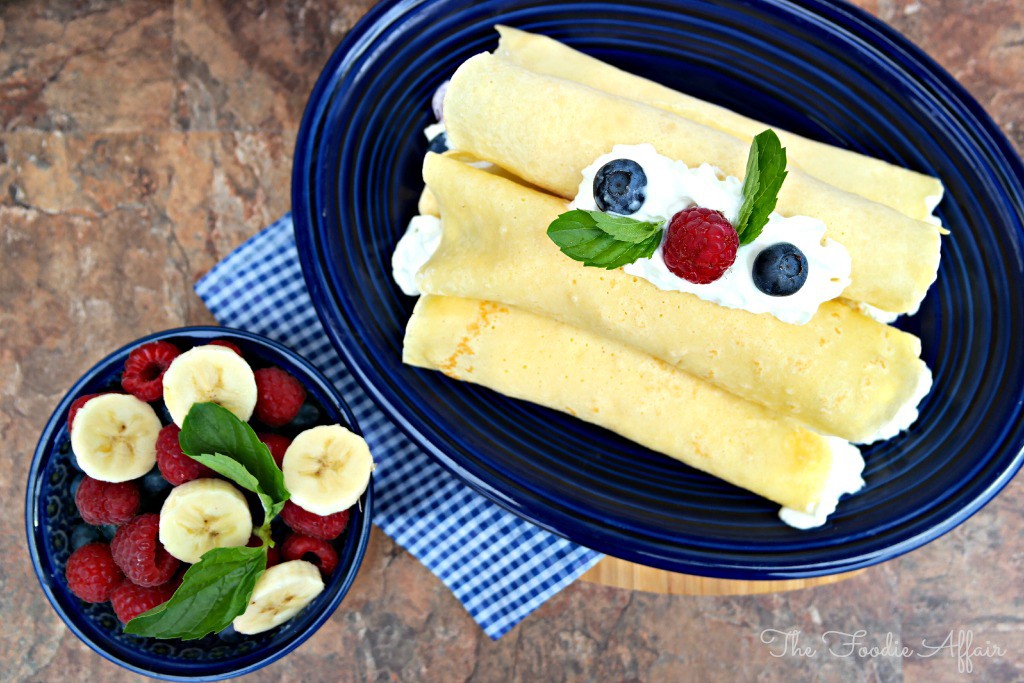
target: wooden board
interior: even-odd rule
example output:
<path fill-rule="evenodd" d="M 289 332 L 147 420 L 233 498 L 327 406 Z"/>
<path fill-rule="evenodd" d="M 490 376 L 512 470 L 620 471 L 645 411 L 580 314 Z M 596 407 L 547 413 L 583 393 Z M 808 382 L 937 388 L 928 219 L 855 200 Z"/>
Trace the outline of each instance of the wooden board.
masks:
<path fill-rule="evenodd" d="M 602 560 L 582 577 L 583 581 L 632 590 L 679 595 L 738 595 L 779 592 L 835 583 L 860 573 L 864 570 L 829 576 L 794 580 L 747 581 L 720 579 L 674 573 L 635 564 L 609 556 Z"/>

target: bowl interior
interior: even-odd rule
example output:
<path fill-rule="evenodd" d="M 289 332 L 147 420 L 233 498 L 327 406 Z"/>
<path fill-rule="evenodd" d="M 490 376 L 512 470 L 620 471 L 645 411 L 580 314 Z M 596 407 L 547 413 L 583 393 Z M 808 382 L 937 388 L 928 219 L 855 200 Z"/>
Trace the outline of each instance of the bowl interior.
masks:
<path fill-rule="evenodd" d="M 651 0 L 626 2 L 453 1 L 437 3 L 391 1 L 377 7 L 336 52 L 314 90 L 298 140 L 293 185 L 296 234 L 307 282 L 329 335 L 372 397 L 421 446 L 484 494 L 527 519 L 600 551 L 642 563 L 685 572 L 749 579 L 795 577 L 839 572 L 885 560 L 930 540 L 964 520 L 994 495 L 1019 468 L 1024 437 L 1019 419 L 1024 376 L 1019 340 L 1024 329 L 1021 165 L 1012 148 L 979 106 L 946 73 L 896 33 L 855 9 L 826 2 Z M 939 278 L 917 315 L 898 324 L 922 338 L 923 356 L 935 373 L 935 384 L 912 431 L 865 451 L 867 488 L 843 503 L 825 527 L 800 533 L 777 521 L 777 506 L 575 418 L 401 364 L 401 338 L 415 300 L 402 295 L 391 279 L 390 256 L 417 204 L 432 92 L 463 60 L 497 44 L 492 25 L 499 22 L 546 34 L 626 70 L 789 130 L 941 177 L 948 191 L 938 213 L 952 233 L 945 240 Z"/>
<path fill-rule="evenodd" d="M 369 512 L 372 496 L 372 486 L 352 511 L 348 528 L 335 543 L 339 558 L 338 567 L 326 581 L 325 591 L 297 617 L 264 634 L 223 638 L 214 633 L 198 641 L 162 640 L 125 635 L 109 603 L 89 604 L 77 599 L 67 588 L 64 575 L 73 529 L 81 523 L 70 488 L 79 472 L 74 467 L 67 427 L 67 413 L 71 402 L 79 396 L 106 390 L 120 390 L 120 375 L 129 351 L 141 343 L 157 339 L 170 341 L 183 350 L 216 339 L 227 339 L 238 345 L 254 368 L 272 365 L 281 367 L 303 382 L 309 394 L 303 416 L 319 423 L 337 423 L 358 431 L 351 413 L 320 373 L 284 346 L 245 332 L 218 327 L 174 329 L 150 336 L 112 353 L 82 378 L 61 402 L 47 424 L 30 472 L 27 509 L 30 550 L 39 579 L 51 603 L 70 628 L 92 648 L 111 660 L 136 671 L 165 678 L 214 679 L 240 674 L 267 664 L 298 646 L 333 612 L 352 583 L 364 553 L 370 527 Z M 171 421 L 161 401 L 153 404 L 165 425 Z M 287 427 L 279 431 L 293 437 Z"/>

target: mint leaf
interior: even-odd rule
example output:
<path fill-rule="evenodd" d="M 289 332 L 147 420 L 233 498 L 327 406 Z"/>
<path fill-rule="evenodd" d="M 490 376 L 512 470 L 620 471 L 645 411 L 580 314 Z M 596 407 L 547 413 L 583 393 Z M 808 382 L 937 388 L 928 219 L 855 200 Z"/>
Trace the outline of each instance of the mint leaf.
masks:
<path fill-rule="evenodd" d="M 188 569 L 181 584 L 169 601 L 130 620 L 123 630 L 130 634 L 158 638 L 179 638 L 183 640 L 194 640 L 222 630 L 246 609 L 256 582 L 266 569 L 267 547 L 263 546 L 258 548 L 238 547 L 218 548 L 207 551 L 198 562 Z"/>
<path fill-rule="evenodd" d="M 547 234 L 563 253 L 575 260 L 583 262 L 585 266 L 598 267 L 611 270 L 652 255 L 661 242 L 662 222 L 645 222 L 625 217 L 577 209 L 562 214 L 549 225 Z"/>
<path fill-rule="evenodd" d="M 610 236 L 618 240 L 637 244 L 647 240 L 656 233 L 660 235 L 665 220 L 659 219 L 652 221 L 640 221 L 626 217 L 596 211 L 588 212 L 595 221 L 596 226 Z"/>
<path fill-rule="evenodd" d="M 261 502 L 264 512 L 263 525 L 258 529 L 253 532 L 272 548 L 273 544 L 270 540 L 270 524 L 284 506 L 284 501 L 276 502 L 264 492 L 257 479 L 241 464 L 233 458 L 219 454 L 201 454 L 190 457 L 220 474 L 242 487 L 256 494 Z"/>
<path fill-rule="evenodd" d="M 783 182 L 788 173 L 786 151 L 778 137 L 773 130 L 769 129 L 754 137 L 750 150 L 742 190 L 743 199 L 735 225 L 738 235 L 740 245 L 748 244 L 756 239 L 762 231 L 777 203 L 777 198 Z"/>
<path fill-rule="evenodd" d="M 268 448 L 258 437 L 251 427 L 225 408 L 213 403 L 197 403 L 192 406 L 183 423 L 179 438 L 179 444 L 185 453 L 194 458 L 201 455 L 223 454 L 236 461 L 256 479 L 263 491 L 277 503 L 284 503 L 290 496 L 284 484 L 283 474 L 274 461 Z"/>

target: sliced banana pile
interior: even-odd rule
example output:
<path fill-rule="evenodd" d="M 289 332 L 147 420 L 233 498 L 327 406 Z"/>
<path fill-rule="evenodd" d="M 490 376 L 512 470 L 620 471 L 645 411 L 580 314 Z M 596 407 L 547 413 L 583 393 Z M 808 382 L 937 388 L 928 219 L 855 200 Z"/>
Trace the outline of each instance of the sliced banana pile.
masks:
<path fill-rule="evenodd" d="M 251 417 L 257 401 L 257 388 L 253 371 L 247 362 L 230 348 L 214 345 L 206 345 L 192 348 L 174 359 L 163 378 L 163 391 L 165 404 L 175 424 L 181 427 L 189 410 L 194 403 L 211 402 L 221 405 L 243 421 L 248 421 Z"/>
<path fill-rule="evenodd" d="M 91 478 L 107 482 L 123 482 L 142 477 L 152 469 L 156 461 L 156 441 L 162 426 L 158 416 L 150 405 L 128 394 L 104 394 L 88 400 L 75 417 L 71 432 L 71 446 L 81 468 Z"/>
<path fill-rule="evenodd" d="M 170 554 L 183 562 L 196 563 L 206 551 L 220 547 L 244 546 L 249 540 L 253 530 L 252 519 L 247 501 L 238 489 L 226 481 L 210 478 L 193 480 L 175 487 L 169 494 L 160 511 L 159 540 Z"/>
<path fill-rule="evenodd" d="M 246 611 L 233 620 L 233 626 L 239 634 L 254 634 L 266 631 L 279 625 L 296 615 L 324 590 L 324 585 L 319 569 L 313 564 L 303 560 L 293 560 L 276 565 L 267 569 L 257 581 Z"/>
<path fill-rule="evenodd" d="M 367 487 L 374 464 L 365 440 L 347 429 L 339 425 L 315 427 L 298 434 L 285 453 L 282 466 L 285 484 L 295 504 L 315 514 L 325 516 L 348 509 L 355 504 Z"/>

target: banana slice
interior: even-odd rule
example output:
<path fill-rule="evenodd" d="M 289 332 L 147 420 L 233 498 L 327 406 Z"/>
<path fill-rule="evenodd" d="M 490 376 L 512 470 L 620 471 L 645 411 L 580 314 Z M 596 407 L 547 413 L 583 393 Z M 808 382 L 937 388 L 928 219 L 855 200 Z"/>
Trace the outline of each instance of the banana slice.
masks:
<path fill-rule="evenodd" d="M 213 345 L 196 347 L 176 357 L 166 371 L 163 380 L 164 401 L 174 421 L 180 428 L 189 410 L 194 403 L 207 402 L 217 403 L 231 412 L 243 421 L 248 421 L 252 415 L 257 399 L 257 389 L 253 371 L 246 361 L 229 348 Z"/>
<path fill-rule="evenodd" d="M 83 471 L 92 478 L 108 482 L 123 482 L 141 477 L 151 470 L 156 461 L 155 446 L 161 427 L 160 420 L 150 405 L 128 394 L 105 394 L 87 401 L 76 415 L 71 432 L 71 446 Z"/>
<path fill-rule="evenodd" d="M 197 563 L 203 554 L 212 548 L 245 546 L 252 533 L 252 518 L 245 497 L 231 484 L 223 480 L 206 478 L 194 480 L 173 488 L 161 508 L 159 526 L 159 540 L 170 554 L 183 562 Z"/>
<path fill-rule="evenodd" d="M 245 612 L 233 620 L 233 626 L 239 634 L 256 634 L 273 628 L 293 617 L 321 593 L 325 589 L 319 570 L 315 565 L 303 560 L 293 560 L 276 565 L 267 569 L 256 582 L 252 596 Z"/>
<path fill-rule="evenodd" d="M 354 504 L 367 487 L 374 464 L 365 440 L 340 425 L 314 427 L 297 435 L 285 453 L 282 466 L 285 484 L 295 504 L 315 514 L 324 516 L 345 510 Z"/>

